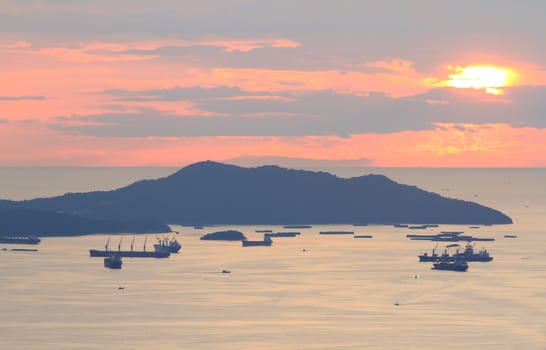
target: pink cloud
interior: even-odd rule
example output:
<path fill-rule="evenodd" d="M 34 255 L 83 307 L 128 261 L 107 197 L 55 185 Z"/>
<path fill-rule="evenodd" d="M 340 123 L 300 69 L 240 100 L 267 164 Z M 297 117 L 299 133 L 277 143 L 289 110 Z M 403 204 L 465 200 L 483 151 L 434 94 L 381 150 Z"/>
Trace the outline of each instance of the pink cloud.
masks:
<path fill-rule="evenodd" d="M 395 59 L 390 61 L 380 61 L 370 62 L 363 64 L 364 67 L 369 68 L 380 68 L 389 71 L 401 73 L 413 73 L 414 71 L 413 67 L 413 63 L 409 61 L 401 59 Z"/>
<path fill-rule="evenodd" d="M 294 98 L 284 97 L 286 96 L 265 95 L 245 95 L 243 96 L 237 96 L 221 98 L 223 100 L 239 100 L 237 101 L 244 100 L 264 100 L 290 102 L 294 102 L 295 100 Z"/>
<path fill-rule="evenodd" d="M 192 47 L 207 46 L 223 48 L 227 52 L 248 52 L 258 49 L 267 47 L 282 48 L 295 48 L 301 45 L 293 40 L 279 38 L 272 39 L 238 40 L 229 39 L 213 40 L 201 40 L 195 41 L 167 39 L 130 42 L 109 42 L 93 41 L 72 46 L 57 45 L 48 47 L 37 48 L 33 48 L 30 43 L 21 41 L 10 41 L 0 42 L 0 52 L 17 52 L 51 57 L 61 61 L 66 61 L 82 63 L 95 62 L 107 62 L 130 61 L 151 60 L 160 57 L 152 52 L 162 47 L 178 47 L 183 48 Z M 143 51 L 138 54 L 129 54 L 125 52 L 130 50 Z M 144 51 L 150 51 L 148 54 Z"/>
<path fill-rule="evenodd" d="M 218 85 L 237 86 L 250 91 L 274 91 L 333 90 L 339 93 L 346 93 L 360 95 L 365 95 L 371 92 L 385 92 L 394 97 L 408 96 L 424 92 L 429 88 L 424 81 L 425 77 L 415 73 L 408 75 L 393 74 L 388 72 L 375 74 L 356 71 L 350 71 L 344 72 L 335 70 L 319 71 L 248 69 L 223 67 L 225 68 L 213 68 L 209 73 L 205 71 L 201 72 L 204 81 L 214 82 Z"/>
<path fill-rule="evenodd" d="M 440 124 L 435 130 L 417 131 L 406 131 L 387 135 L 371 134 L 360 134 L 345 138 L 334 136 L 282 137 L 166 137 L 114 138 L 82 137 L 63 134 L 49 129 L 45 123 L 10 122 L 0 124 L 0 148 L 5 149 L 17 149 L 17 152 L 3 152 L 0 156 L 0 163 L 4 165 L 98 166 L 179 166 L 206 159 L 223 161 L 241 156 L 258 157 L 270 156 L 311 159 L 331 160 L 342 159 L 348 160 L 371 159 L 375 166 L 386 167 L 422 166 L 427 167 L 515 167 L 546 166 L 546 129 L 513 128 L 505 124 L 476 125 L 472 124 Z"/>
<path fill-rule="evenodd" d="M 31 47 L 31 44 L 27 42 L 23 41 L 6 41 L 4 42 L 0 42 L 0 51 L 8 51 L 12 52 L 18 50 L 27 49 Z"/>
<path fill-rule="evenodd" d="M 271 46 L 271 47 L 280 48 L 296 48 L 300 46 L 301 46 L 301 44 L 295 41 L 286 39 L 274 39 L 269 42 Z"/>

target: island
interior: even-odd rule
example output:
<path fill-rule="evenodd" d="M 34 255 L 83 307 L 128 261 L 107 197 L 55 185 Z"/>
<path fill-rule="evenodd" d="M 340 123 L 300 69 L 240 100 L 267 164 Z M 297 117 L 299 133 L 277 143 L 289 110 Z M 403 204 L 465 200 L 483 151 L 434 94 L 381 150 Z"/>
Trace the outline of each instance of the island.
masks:
<path fill-rule="evenodd" d="M 90 227 L 79 223 L 71 230 L 66 226 L 63 232 L 77 234 L 109 232 L 114 229 L 141 232 L 150 230 L 157 226 L 158 231 L 167 229 L 166 224 L 183 225 L 201 223 L 228 225 L 283 225 L 287 227 L 299 227 L 317 224 L 388 224 L 403 223 L 413 225 L 449 224 L 474 225 L 512 224 L 511 218 L 497 210 L 474 202 L 450 198 L 412 186 L 398 183 L 383 175 L 371 174 L 350 178 L 343 178 L 324 172 L 289 169 L 271 165 L 249 168 L 209 161 L 189 165 L 167 177 L 157 179 L 137 181 L 125 187 L 113 190 L 82 193 L 70 193 L 60 196 L 20 201 L 0 200 L 0 210 L 15 209 L 33 209 L 90 221 Z M 48 222 L 39 219 L 40 215 L 28 212 L 27 223 L 20 221 L 16 231 L 28 234 L 22 227 L 36 226 L 51 232 L 55 227 L 48 228 Z"/>
<path fill-rule="evenodd" d="M 247 239 L 242 232 L 234 230 L 224 230 L 226 231 L 221 231 L 210 233 L 205 235 L 200 238 L 202 240 L 212 240 L 233 241 L 238 241 L 245 240 Z"/>

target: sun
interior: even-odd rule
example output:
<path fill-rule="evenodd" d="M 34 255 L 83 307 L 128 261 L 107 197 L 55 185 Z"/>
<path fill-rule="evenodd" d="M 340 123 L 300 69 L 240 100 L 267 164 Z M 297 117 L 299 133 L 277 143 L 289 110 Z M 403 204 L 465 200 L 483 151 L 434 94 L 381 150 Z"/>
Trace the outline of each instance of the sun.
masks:
<path fill-rule="evenodd" d="M 481 66 L 451 67 L 450 65 L 449 69 L 455 72 L 455 74 L 449 75 L 450 80 L 447 81 L 447 85 L 456 88 L 471 88 L 484 91 L 490 94 L 499 95 L 503 94 L 502 88 L 510 85 L 512 79 L 514 74 L 510 69 L 492 66 Z"/>

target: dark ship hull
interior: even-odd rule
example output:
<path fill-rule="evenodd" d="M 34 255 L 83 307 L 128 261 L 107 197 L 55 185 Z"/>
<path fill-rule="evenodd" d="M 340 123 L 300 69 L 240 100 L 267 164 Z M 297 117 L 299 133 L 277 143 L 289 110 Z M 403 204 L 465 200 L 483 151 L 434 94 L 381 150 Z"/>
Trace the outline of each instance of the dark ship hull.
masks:
<path fill-rule="evenodd" d="M 121 257 L 117 256 L 110 256 L 104 259 L 104 266 L 105 268 L 116 269 L 121 269 L 122 265 L 122 262 Z"/>
<path fill-rule="evenodd" d="M 271 234 L 267 233 L 265 234 L 264 235 L 264 239 L 260 241 L 256 241 L 242 240 L 242 245 L 243 247 L 254 246 L 271 246 L 273 242 L 271 239 Z"/>
<path fill-rule="evenodd" d="M 119 251 L 102 250 L 90 249 L 89 251 L 91 257 L 110 257 L 113 253 L 120 257 L 143 258 L 166 258 L 170 256 L 170 251 L 166 250 L 160 251 L 125 251 L 117 250 Z"/>
<path fill-rule="evenodd" d="M 322 235 L 352 235 L 355 233 L 352 231 L 322 231 L 318 233 Z"/>
<path fill-rule="evenodd" d="M 418 256 L 420 262 L 452 262 L 456 261 L 475 262 L 488 262 L 493 260 L 488 251 L 484 249 L 481 250 L 477 253 L 475 253 L 472 245 L 467 244 L 464 251 L 462 252 L 457 251 L 454 255 L 449 255 L 446 249 L 442 255 L 437 254 L 433 248 L 432 254 L 425 253 Z M 455 244 L 454 246 L 459 246 Z"/>
<path fill-rule="evenodd" d="M 494 241 L 494 238 L 483 238 L 475 237 L 467 235 L 462 235 L 463 232 L 457 231 L 453 232 L 442 232 L 438 234 L 424 234 L 420 235 L 416 234 L 409 234 L 405 236 L 411 240 L 428 240 L 436 242 L 455 242 L 464 241 L 468 242 L 477 241 Z"/>
<path fill-rule="evenodd" d="M 469 265 L 465 262 L 438 262 L 433 264 L 433 268 L 431 269 L 440 270 L 445 270 L 463 272 L 467 271 Z"/>
<path fill-rule="evenodd" d="M 42 240 L 36 237 L 31 237 L 23 236 L 21 237 L 0 237 L 0 243 L 7 244 L 30 244 L 34 245 L 35 244 L 39 244 Z"/>
<path fill-rule="evenodd" d="M 272 237 L 294 237 L 301 234 L 299 233 L 301 232 L 279 232 L 275 233 L 269 233 L 269 236 Z"/>
<path fill-rule="evenodd" d="M 252 246 L 270 246 L 272 245 L 272 241 L 254 241 L 242 240 L 242 245 L 243 247 Z"/>
<path fill-rule="evenodd" d="M 158 238 L 159 242 L 153 245 L 154 249 L 150 251 L 146 251 L 146 242 L 144 245 L 144 251 L 137 251 L 133 250 L 133 243 L 131 243 L 131 250 L 121 250 L 121 239 L 118 245 L 118 250 L 108 250 L 110 239 L 108 239 L 104 250 L 92 249 L 89 250 L 91 257 L 109 257 L 114 256 L 136 258 L 165 258 L 169 257 L 171 253 L 177 253 L 181 249 L 181 245 L 174 239 L 165 238 L 161 239 Z"/>
<path fill-rule="evenodd" d="M 476 253 L 474 252 L 473 245 L 469 244 L 466 244 L 464 252 L 455 254 L 454 258 L 456 259 L 460 259 L 464 260 L 468 262 L 488 262 L 494 259 L 491 257 L 488 251 L 484 249 L 483 249 Z"/>
<path fill-rule="evenodd" d="M 425 253 L 426 254 L 420 255 L 418 256 L 420 262 L 435 262 L 440 260 L 441 258 L 438 254 L 429 255 Z"/>

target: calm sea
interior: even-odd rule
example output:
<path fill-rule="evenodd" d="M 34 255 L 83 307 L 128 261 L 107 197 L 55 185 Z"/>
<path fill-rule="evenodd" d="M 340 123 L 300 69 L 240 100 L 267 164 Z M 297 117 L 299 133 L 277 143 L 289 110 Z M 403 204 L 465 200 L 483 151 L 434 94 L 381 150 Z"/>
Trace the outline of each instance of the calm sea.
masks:
<path fill-rule="evenodd" d="M 215 242 L 198 240 L 201 235 L 217 230 L 238 229 L 250 238 L 258 238 L 257 229 L 283 230 L 277 226 L 222 226 L 200 230 L 189 227 L 173 227 L 183 247 L 180 253 L 167 259 L 125 259 L 122 271 L 105 269 L 101 258 L 89 258 L 87 249 L 103 247 L 109 236 L 97 235 L 69 238 L 44 238 L 37 252 L 0 251 L 0 349 L 238 349 L 465 349 L 470 346 L 482 349 L 546 349 L 546 169 L 329 169 L 342 177 L 376 173 L 384 174 L 397 181 L 450 197 L 474 201 L 500 210 L 514 219 L 514 224 L 475 228 L 448 225 L 432 228 L 428 232 L 459 231 L 482 237 L 495 237 L 495 242 L 477 242 L 476 248 L 486 247 L 495 258 L 490 263 L 471 263 L 467 273 L 430 270 L 431 264 L 418 262 L 417 255 L 434 247 L 432 242 L 410 241 L 405 237 L 409 230 L 384 226 L 313 226 L 294 238 L 277 238 L 271 247 L 242 247 L 240 242 Z M 23 199 L 94 190 L 107 190 L 127 185 L 136 180 L 162 177 L 174 172 L 176 168 L 0 168 L 0 199 Z M 347 230 L 373 235 L 371 239 L 318 235 L 323 230 Z M 133 235 L 123 235 L 122 247 L 128 248 Z M 136 236 L 134 249 L 142 247 L 145 237 Z M 120 237 L 111 237 L 111 245 L 117 246 Z M 504 238 L 505 234 L 517 235 L 517 238 Z M 156 238 L 149 234 L 148 243 Z"/>

